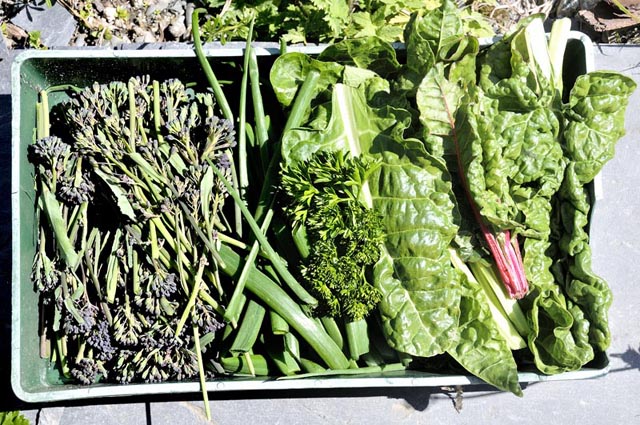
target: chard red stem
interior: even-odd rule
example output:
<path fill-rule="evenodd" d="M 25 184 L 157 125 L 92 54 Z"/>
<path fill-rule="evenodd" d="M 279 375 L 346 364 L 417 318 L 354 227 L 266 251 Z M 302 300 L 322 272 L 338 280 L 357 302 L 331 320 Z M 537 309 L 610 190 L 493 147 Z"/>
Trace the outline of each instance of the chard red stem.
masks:
<path fill-rule="evenodd" d="M 499 242 L 497 237 L 490 231 L 481 215 L 475 202 L 470 192 L 470 187 L 464 170 L 455 123 L 445 96 L 441 95 L 444 105 L 451 126 L 456 156 L 459 177 L 464 188 L 465 196 L 476 220 L 483 236 L 495 261 L 500 277 L 510 296 L 515 299 L 519 299 L 525 296 L 528 291 L 528 284 L 524 273 L 524 269 L 518 248 L 512 246 L 518 242 L 511 243 L 510 234 L 509 230 L 500 231 L 499 234 L 503 235 L 503 245 Z M 443 93 L 442 88 L 439 89 Z"/>

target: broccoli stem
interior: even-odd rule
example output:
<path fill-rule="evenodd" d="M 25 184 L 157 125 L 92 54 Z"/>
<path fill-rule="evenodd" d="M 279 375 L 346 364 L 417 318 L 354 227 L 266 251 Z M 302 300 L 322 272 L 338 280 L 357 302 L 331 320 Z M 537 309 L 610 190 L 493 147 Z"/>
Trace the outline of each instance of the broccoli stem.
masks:
<path fill-rule="evenodd" d="M 211 421 L 211 414 L 208 397 L 208 393 L 206 387 L 206 380 L 203 363 L 202 354 L 201 344 L 198 325 L 192 326 L 195 344 L 195 351 L 197 358 L 199 377 L 199 379 L 204 406 L 206 416 L 209 421 Z"/>

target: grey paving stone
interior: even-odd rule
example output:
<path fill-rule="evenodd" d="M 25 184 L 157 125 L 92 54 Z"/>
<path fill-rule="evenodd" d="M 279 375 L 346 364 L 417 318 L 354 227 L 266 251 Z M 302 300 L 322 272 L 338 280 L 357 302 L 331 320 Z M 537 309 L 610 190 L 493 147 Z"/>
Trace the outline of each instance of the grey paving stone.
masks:
<path fill-rule="evenodd" d="M 9 94 L 11 89 L 10 78 L 10 72 L 11 62 L 12 56 L 5 43 L 4 37 L 0 32 L 0 94 Z"/>
<path fill-rule="evenodd" d="M 38 425 L 61 425 L 61 419 L 64 413 L 65 407 L 63 406 L 58 406 L 56 407 L 49 407 L 41 409 L 38 416 Z"/>
<path fill-rule="evenodd" d="M 55 3 L 50 9 L 43 0 L 34 0 L 21 10 L 10 22 L 22 28 L 27 32 L 36 31 L 40 31 L 42 43 L 48 47 L 68 46 L 72 38 L 76 28 L 76 22 L 73 16 L 61 4 Z"/>
<path fill-rule="evenodd" d="M 60 419 L 59 425 L 78 425 L 82 424 L 99 425 L 146 425 L 152 422 L 148 420 L 146 407 L 144 403 L 119 404 L 93 405 L 74 407 L 68 407 L 64 409 L 64 413 Z M 186 424 L 189 422 L 182 422 Z"/>
<path fill-rule="evenodd" d="M 195 425 L 217 423 L 216 421 L 208 421 L 204 410 L 204 406 L 202 402 L 196 402 L 180 401 L 178 402 L 151 403 L 150 408 L 150 422 L 154 425 L 165 425 L 184 424 Z M 212 409 L 215 409 L 215 403 L 212 403 Z"/>

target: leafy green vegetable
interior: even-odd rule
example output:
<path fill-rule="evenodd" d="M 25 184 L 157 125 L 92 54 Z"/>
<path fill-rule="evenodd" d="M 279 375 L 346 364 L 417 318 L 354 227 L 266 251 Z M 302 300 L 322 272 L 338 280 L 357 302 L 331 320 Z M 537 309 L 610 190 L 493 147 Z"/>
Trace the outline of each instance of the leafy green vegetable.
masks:
<path fill-rule="evenodd" d="M 18 411 L 12 411 L 8 412 L 0 412 L 0 425 L 29 425 L 30 422 Z"/>
<path fill-rule="evenodd" d="M 388 78 L 400 70 L 400 65 L 397 59 L 395 50 L 393 46 L 376 37 L 368 37 L 364 38 L 349 39 L 342 42 L 330 45 L 319 54 L 318 60 L 326 62 L 338 62 L 343 65 L 349 65 L 359 68 L 371 70 L 381 77 Z"/>
<path fill-rule="evenodd" d="M 624 134 L 624 118 L 629 96 L 635 89 L 636 85 L 632 79 L 617 73 L 599 71 L 578 77 L 571 91 L 568 103 L 565 112 L 567 120 L 564 132 L 565 146 L 569 158 L 575 162 L 575 170 L 580 182 L 584 184 L 591 181 L 600 171 L 605 163 L 613 157 L 615 144 Z"/>
<path fill-rule="evenodd" d="M 597 162 L 608 155 L 607 141 L 591 136 L 599 147 L 572 153 L 571 131 L 585 135 L 593 129 L 583 123 L 606 122 L 614 141 L 618 139 L 622 112 L 586 120 L 571 109 L 582 111 L 598 109 L 589 104 L 599 98 L 570 100 L 566 108 L 562 102 L 562 87 L 556 75 L 563 46 L 563 30 L 558 30 L 549 48 L 536 18 L 529 19 L 512 35 L 477 56 L 479 75 L 476 71 L 475 44 L 451 29 L 461 28 L 451 5 L 444 4 L 440 10 L 412 18 L 406 32 L 407 66 L 387 74 L 388 85 L 375 76 L 348 90 L 339 83 L 334 86 L 331 106 L 322 106 L 325 119 L 313 122 L 312 129 L 294 129 L 285 140 L 283 154 L 297 159 L 317 150 L 348 149 L 352 154 L 382 157 L 382 166 L 369 178 L 372 206 L 394 220 L 384 219 L 387 240 L 382 258 L 375 269 L 376 283 L 385 296 L 379 307 L 388 342 L 396 349 L 414 354 L 428 346 L 434 353 L 443 348 L 474 374 L 483 370 L 472 356 L 463 356 L 466 329 L 481 330 L 500 343 L 495 352 L 484 357 L 505 360 L 500 372 L 484 379 L 517 392 L 513 379 L 513 361 L 504 337 L 512 338 L 513 347 L 522 347 L 518 334 L 525 337 L 539 369 L 546 373 L 577 369 L 593 358 L 594 348 L 608 345 L 606 312 L 610 297 L 605 283 L 592 276 L 588 259 L 590 255 L 585 241 L 588 205 L 579 179 L 572 186 L 565 183 L 580 157 Z M 449 346 L 442 345 L 419 325 L 419 295 L 397 290 L 412 277 L 406 262 L 393 262 L 402 249 L 416 249 L 415 241 L 408 242 L 396 237 L 398 222 L 414 229 L 420 228 L 406 216 L 407 209 L 389 210 L 398 194 L 415 202 L 416 189 L 409 196 L 395 180 L 388 179 L 390 165 L 406 171 L 409 164 L 397 165 L 413 155 L 424 159 L 425 152 L 402 134 L 411 127 L 412 113 L 396 106 L 404 104 L 396 97 L 411 96 L 414 87 L 425 146 L 453 171 L 462 171 L 461 183 L 468 187 L 478 211 L 465 210 L 470 203 L 458 197 L 461 218 L 454 208 L 449 213 L 453 222 L 467 223 L 466 215 L 475 216 L 497 262 L 503 280 L 514 282 L 512 295 L 524 297 L 528 278 L 532 289 L 520 303 L 498 303 L 492 313 L 463 299 L 471 279 L 448 278 L 458 292 L 461 321 L 451 327 Z M 349 66 L 372 66 L 360 60 L 358 51 L 340 43 L 326 59 L 336 59 Z M 603 111 L 618 101 L 621 105 L 633 86 L 623 79 L 622 87 L 611 86 L 612 97 L 599 101 Z M 397 123 L 377 126 L 377 119 L 395 116 Z M 580 253 L 578 265 L 562 251 Z M 432 23 L 451 22 L 441 34 Z M 509 317 L 503 324 L 511 329 L 499 335 L 501 317 Z M 588 93 L 585 82 L 576 84 L 578 93 Z M 388 101 L 386 108 L 375 101 L 382 94 Z M 573 281 L 578 295 L 564 290 Z M 561 229 L 559 245 L 551 229 Z M 367 123 L 359 117 L 363 112 L 371 116 Z M 496 291 L 484 287 L 483 298 Z M 371 130 L 379 132 L 370 146 Z M 451 154 L 459 153 L 459 161 L 451 161 Z M 552 217 L 561 217 L 561 223 L 552 223 Z M 449 180 L 445 169 L 439 178 Z M 393 328 L 397 322 L 411 325 Z M 570 268 L 583 278 L 571 276 Z M 393 294 L 393 305 L 385 294 Z M 479 339 L 473 349 L 481 350 Z M 434 157 L 430 165 L 440 162 Z"/>
<path fill-rule="evenodd" d="M 405 29 L 404 35 L 407 53 L 406 65 L 403 76 L 400 80 L 401 86 L 411 92 L 418 86 L 427 72 L 438 63 L 449 65 L 459 61 L 468 55 L 475 56 L 479 49 L 478 39 L 466 35 L 463 22 L 456 4 L 451 1 L 443 1 L 440 8 L 429 11 L 423 11 L 413 14 Z"/>
<path fill-rule="evenodd" d="M 427 5 L 421 0 L 403 0 L 399 1 L 379 0 L 348 1 L 344 0 L 313 0 L 309 2 L 283 2 L 271 0 L 257 2 L 253 1 L 235 1 L 226 5 L 222 2 L 211 0 L 209 2 L 213 15 L 203 26 L 203 32 L 207 41 L 219 40 L 223 42 L 238 39 L 242 40 L 246 39 L 249 22 L 254 18 L 257 38 L 263 40 L 277 40 L 282 39 L 290 43 L 330 42 L 346 38 L 354 38 L 376 36 L 388 42 L 401 41 L 403 28 L 412 12 L 423 8 Z"/>
<path fill-rule="evenodd" d="M 508 229 L 523 237 L 523 265 L 532 289 L 523 304 L 532 327 L 528 339 L 537 367 L 545 373 L 575 370 L 593 358 L 595 348 L 603 351 L 610 343 L 606 312 L 612 299 L 607 284 L 591 272 L 587 232 L 589 204 L 585 186 L 612 155 L 615 142 L 623 133 L 624 105 L 635 84 L 629 79 L 614 73 L 594 73 L 578 78 L 565 106 L 562 102 L 562 84 L 555 74 L 562 67 L 557 58 L 564 42 L 561 28 L 551 38 L 550 53 L 539 19 L 530 19 L 514 34 L 490 49 L 478 59 L 481 65 L 480 86 L 472 102 L 464 101 L 458 114 L 458 136 L 463 142 L 463 160 L 471 192 L 483 217 L 497 229 Z M 551 217 L 559 217 L 556 224 Z"/>
<path fill-rule="evenodd" d="M 359 199 L 362 187 L 375 164 L 369 164 L 359 158 L 345 158 L 343 151 L 317 153 L 309 159 L 283 168 L 281 184 L 290 199 L 289 215 L 295 228 L 303 228 L 306 239 L 301 243 L 310 246 L 310 253 L 304 258 L 301 271 L 307 285 L 320 302 L 316 312 L 320 315 L 343 316 L 352 321 L 362 319 L 376 307 L 381 298 L 380 292 L 368 283 L 366 276 L 367 269 L 379 259 L 383 235 L 380 218 L 374 211 L 367 208 Z"/>
<path fill-rule="evenodd" d="M 499 322 L 495 317 L 502 317 L 502 313 L 492 311 L 496 306 L 489 296 L 490 292 L 485 290 L 466 267 L 455 251 L 451 249 L 451 260 L 460 271 L 459 280 L 462 288 L 461 305 L 461 313 L 459 325 L 460 337 L 459 343 L 450 349 L 448 353 L 470 372 L 500 389 L 522 396 L 522 391 L 518 382 L 517 365 L 512 355 L 510 345 L 520 337 L 517 332 L 511 334 L 509 342 L 506 338 L 505 324 Z M 520 342 L 516 341 L 517 347 L 521 348 Z"/>
<path fill-rule="evenodd" d="M 421 356 L 428 356 L 443 352 L 457 342 L 457 323 L 459 312 L 459 301 L 454 272 L 449 262 L 447 248 L 456 233 L 456 227 L 452 222 L 453 203 L 450 198 L 450 184 L 446 180 L 443 164 L 426 153 L 418 140 L 405 140 L 402 135 L 411 120 L 407 111 L 388 106 L 373 108 L 367 104 L 366 88 L 381 80 L 373 76 L 370 81 L 356 88 L 338 84 L 332 87 L 332 102 L 324 109 L 332 111 L 326 127 L 321 129 L 292 129 L 283 136 L 282 154 L 286 164 L 307 160 L 318 151 L 345 151 L 356 157 L 361 156 L 381 162 L 368 179 L 367 189 L 361 192 L 364 202 L 382 215 L 386 239 L 381 261 L 374 267 L 374 283 L 383 295 L 380 310 L 388 342 L 397 350 Z M 272 82 L 277 86 L 278 79 L 272 78 Z M 384 88 L 385 84 L 378 83 L 376 87 Z M 289 58 L 286 54 L 280 60 L 285 61 Z"/>
<path fill-rule="evenodd" d="M 559 198 L 559 223 L 561 234 L 559 241 L 560 255 L 555 264 L 556 279 L 566 292 L 568 298 L 581 309 L 588 324 L 588 342 L 599 350 L 604 350 L 610 345 L 610 334 L 608 326 L 607 312 L 612 300 L 611 292 L 605 281 L 591 271 L 591 252 L 587 230 L 589 209 L 589 199 L 585 185 L 592 180 L 602 167 L 613 155 L 615 143 L 624 133 L 624 114 L 629 97 L 637 85 L 629 78 L 616 73 L 596 72 L 578 78 L 571 92 L 567 106 L 564 136 L 566 152 L 571 162 L 566 171 Z"/>

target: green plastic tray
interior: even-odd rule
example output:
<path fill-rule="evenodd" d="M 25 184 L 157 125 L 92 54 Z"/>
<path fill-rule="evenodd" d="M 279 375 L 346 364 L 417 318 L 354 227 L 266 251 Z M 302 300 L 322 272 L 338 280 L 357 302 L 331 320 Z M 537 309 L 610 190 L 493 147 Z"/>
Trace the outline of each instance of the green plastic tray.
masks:
<path fill-rule="evenodd" d="M 16 396 L 27 402 L 49 402 L 63 400 L 160 394 L 197 393 L 201 390 L 198 382 L 175 382 L 155 384 L 101 384 L 86 386 L 64 384 L 57 369 L 47 360 L 39 357 L 38 314 L 38 297 L 30 280 L 30 272 L 36 244 L 33 169 L 27 160 L 27 147 L 32 141 L 35 122 L 35 105 L 39 89 L 62 84 L 88 85 L 95 81 L 104 82 L 119 78 L 128 79 L 131 75 L 148 74 L 153 78 L 163 79 L 174 77 L 187 81 L 202 78 L 199 66 L 192 50 L 187 47 L 165 50 L 75 50 L 27 51 L 16 58 L 12 68 L 12 106 L 13 110 L 12 139 L 12 300 L 11 383 Z M 444 373 L 438 374 L 410 371 L 405 371 L 367 376 L 310 378 L 295 380 L 248 378 L 215 379 L 207 382 L 207 391 L 232 391 L 355 388 L 434 387 L 483 384 L 481 380 L 471 376 Z M 593 69 L 593 55 L 591 41 L 581 33 L 572 33 L 565 59 L 565 82 L 571 86 L 576 77 Z M 242 58 L 242 44 L 230 43 L 224 46 L 204 49 L 220 79 L 238 79 L 239 71 L 227 63 Z M 519 374 L 520 382 L 528 382 L 594 378 L 608 373 L 608 359 L 604 354 L 582 370 L 550 376 L 527 372 Z M 262 62 L 269 63 L 278 53 L 278 45 L 269 43 L 257 43 L 254 47 Z M 321 51 L 321 46 L 306 46 L 298 49 L 311 54 Z M 49 97 L 52 105 L 63 99 L 54 93 Z"/>

